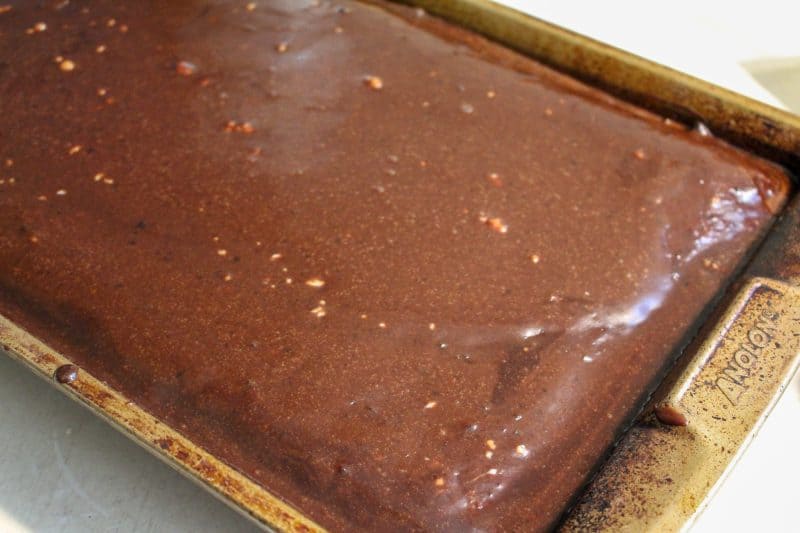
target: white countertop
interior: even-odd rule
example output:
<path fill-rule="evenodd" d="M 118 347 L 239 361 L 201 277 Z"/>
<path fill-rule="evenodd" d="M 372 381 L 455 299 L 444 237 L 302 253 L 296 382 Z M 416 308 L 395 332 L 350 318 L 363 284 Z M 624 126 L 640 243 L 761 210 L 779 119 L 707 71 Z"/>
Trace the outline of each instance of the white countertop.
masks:
<path fill-rule="evenodd" d="M 54 389 L 17 363 L 0 356 L 0 532 L 173 531 L 256 531 L 248 522 Z M 508 0 L 501 2 L 774 105 L 797 106 L 793 110 L 800 113 L 800 35 L 797 28 L 799 6 L 787 1 L 769 0 L 739 5 L 730 1 L 675 1 L 667 3 L 646 3 L 630 1 L 592 2 L 572 0 Z M 800 379 L 795 379 L 748 451 L 692 531 L 798 531 L 795 484 L 800 478 Z"/>

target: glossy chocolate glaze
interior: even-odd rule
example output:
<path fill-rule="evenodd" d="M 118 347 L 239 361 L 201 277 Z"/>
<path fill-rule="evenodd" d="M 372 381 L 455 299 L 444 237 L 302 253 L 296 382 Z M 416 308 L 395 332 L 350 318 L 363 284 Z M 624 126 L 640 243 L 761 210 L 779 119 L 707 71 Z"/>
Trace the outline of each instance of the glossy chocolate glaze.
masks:
<path fill-rule="evenodd" d="M 414 12 L 349 2 L 73 2 L 10 2 L 0 22 L 0 312 L 327 527 L 338 530 L 535 530 L 553 525 L 687 336 L 692 325 L 772 219 L 765 202 L 778 206 L 788 185 L 782 171 L 699 133 L 660 120 L 468 33 Z"/>

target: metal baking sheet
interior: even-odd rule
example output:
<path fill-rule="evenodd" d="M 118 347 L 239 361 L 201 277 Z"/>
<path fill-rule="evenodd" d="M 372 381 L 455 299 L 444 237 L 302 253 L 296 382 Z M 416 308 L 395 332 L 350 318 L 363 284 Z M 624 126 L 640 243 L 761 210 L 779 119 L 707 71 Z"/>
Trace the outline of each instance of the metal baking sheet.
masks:
<path fill-rule="evenodd" d="M 797 365 L 798 297 L 800 242 L 800 205 L 795 198 L 737 285 L 738 293 L 725 301 L 726 310 L 718 312 L 654 399 L 644 418 L 629 431 L 563 526 L 567 529 L 678 529 L 692 519 L 763 420 Z M 800 119 L 789 114 L 485 0 L 419 1 L 413 3 L 531 56 L 547 64 L 665 116 L 689 123 L 700 120 L 723 138 L 798 172 L 800 168 Z M 287 531 L 318 531 L 320 526 L 135 405 L 84 370 L 76 371 L 68 359 L 0 316 L 0 341 L 4 352 L 20 360 L 177 469 L 197 481 L 262 526 Z M 666 425 L 652 414 L 658 409 L 676 413 L 686 425 Z M 724 409 L 722 416 L 712 408 Z"/>

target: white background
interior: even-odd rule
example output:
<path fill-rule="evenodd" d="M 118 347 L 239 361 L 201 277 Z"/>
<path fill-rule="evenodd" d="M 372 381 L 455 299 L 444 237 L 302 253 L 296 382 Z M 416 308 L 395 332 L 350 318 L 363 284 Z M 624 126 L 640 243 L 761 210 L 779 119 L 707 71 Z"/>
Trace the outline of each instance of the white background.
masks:
<path fill-rule="evenodd" d="M 248 522 L 34 376 L 20 365 L 0 356 L 0 532 L 35 531 L 137 531 L 247 532 L 255 529 Z M 792 106 L 800 113 L 800 20 L 793 1 L 764 0 L 748 3 L 715 0 L 665 2 L 505 0 L 506 4 L 775 105 Z M 800 380 L 794 380 L 756 440 L 692 531 L 798 531 L 796 483 L 800 480 Z"/>

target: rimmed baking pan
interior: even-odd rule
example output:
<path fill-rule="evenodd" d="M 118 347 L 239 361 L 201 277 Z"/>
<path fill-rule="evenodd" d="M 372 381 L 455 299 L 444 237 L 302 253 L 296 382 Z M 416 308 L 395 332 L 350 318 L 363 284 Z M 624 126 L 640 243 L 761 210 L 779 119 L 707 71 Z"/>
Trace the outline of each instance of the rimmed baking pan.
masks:
<path fill-rule="evenodd" d="M 679 364 L 654 397 L 638 423 L 630 428 L 563 523 L 564 529 L 616 529 L 621 528 L 678 529 L 691 520 L 766 415 L 796 366 L 798 320 L 796 255 L 800 206 L 793 200 L 735 284 L 734 296 L 724 297 L 695 342 L 686 351 Z M 419 6 L 513 48 L 566 73 L 678 122 L 693 124 L 700 121 L 716 135 L 751 152 L 773 160 L 796 172 L 800 147 L 800 123 L 796 117 L 752 101 L 495 4 L 476 0 L 456 2 L 414 2 Z M 158 455 L 264 526 L 285 530 L 306 531 L 320 529 L 310 519 L 180 434 L 180 430 L 160 421 L 10 321 L 0 320 L 0 336 L 5 352 L 20 359 Z M 246 132 L 246 125 L 233 123 L 231 130 Z"/>

